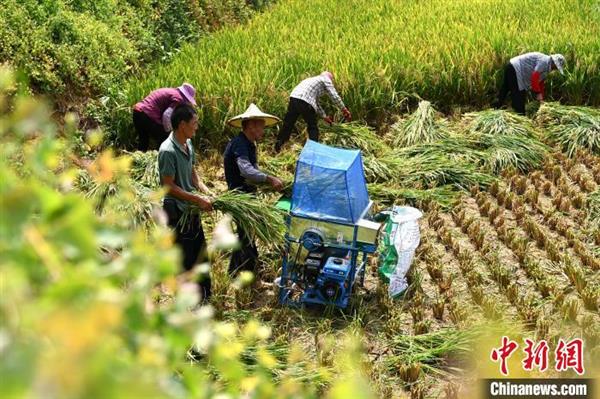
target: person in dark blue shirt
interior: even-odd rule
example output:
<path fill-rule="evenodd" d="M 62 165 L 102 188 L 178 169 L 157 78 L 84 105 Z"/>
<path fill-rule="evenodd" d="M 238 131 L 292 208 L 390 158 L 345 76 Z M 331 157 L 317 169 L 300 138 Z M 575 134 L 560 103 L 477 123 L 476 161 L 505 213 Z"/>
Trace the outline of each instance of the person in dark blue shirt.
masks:
<path fill-rule="evenodd" d="M 258 184 L 268 184 L 277 191 L 283 190 L 283 184 L 279 178 L 269 175 L 259 170 L 256 149 L 256 142 L 262 139 L 265 127 L 272 126 L 280 122 L 279 118 L 262 112 L 254 103 L 245 112 L 231 119 L 227 122 L 230 126 L 241 128 L 243 132 L 229 141 L 224 153 L 224 165 L 226 182 L 229 190 L 237 190 L 247 193 L 252 193 L 256 192 Z M 232 253 L 228 272 L 233 275 L 242 270 L 256 272 L 258 253 L 254 240 L 243 230 L 238 226 L 238 235 L 240 242 L 240 248 Z"/>

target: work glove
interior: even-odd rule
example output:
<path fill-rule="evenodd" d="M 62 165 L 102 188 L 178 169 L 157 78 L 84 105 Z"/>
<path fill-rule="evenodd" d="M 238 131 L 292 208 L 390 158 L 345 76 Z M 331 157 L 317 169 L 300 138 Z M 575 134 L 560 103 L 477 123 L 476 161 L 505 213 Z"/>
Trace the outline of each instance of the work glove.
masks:
<path fill-rule="evenodd" d="M 342 112 L 344 116 L 347 121 L 351 121 L 352 120 L 352 116 L 350 112 L 347 108 L 343 108 L 342 111 Z"/>
<path fill-rule="evenodd" d="M 334 124 L 333 123 L 333 121 L 332 117 L 328 116 L 323 117 L 324 121 L 330 125 Z"/>

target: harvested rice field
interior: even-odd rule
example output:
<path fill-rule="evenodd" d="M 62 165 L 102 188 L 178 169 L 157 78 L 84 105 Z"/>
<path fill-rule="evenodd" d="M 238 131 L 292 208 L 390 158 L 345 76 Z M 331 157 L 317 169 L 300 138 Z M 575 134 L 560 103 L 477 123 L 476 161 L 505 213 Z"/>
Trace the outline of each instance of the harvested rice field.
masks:
<path fill-rule="evenodd" d="M 44 68 L 22 67 L 31 57 L 1 57 L 17 45 L 0 45 L 0 260 L 0 396 L 8 398 L 491 398 L 488 380 L 527 379 L 542 385 L 569 379 L 563 387 L 591 390 L 557 397 L 600 397 L 600 108 L 600 7 L 596 1 L 464 0 L 448 1 L 196 1 L 164 4 L 99 1 L 93 5 L 57 0 L 35 5 L 11 3 L 0 31 L 10 32 L 29 14 L 38 25 L 32 37 L 33 54 L 44 60 Z M 239 132 L 225 123 L 253 102 L 266 112 L 284 118 L 290 90 L 302 79 L 325 70 L 334 71 L 335 85 L 353 116 L 351 121 L 324 101 L 334 123 L 319 122 L 321 144 L 360 152 L 362 175 L 375 217 L 397 205 L 418 208 L 420 241 L 406 275 L 407 287 L 400 295 L 390 296 L 390 286 L 380 271 L 391 235 L 382 227 L 364 265 L 364 279 L 352 287 L 348 306 L 321 305 L 285 306 L 280 300 L 291 285 L 299 298 L 308 287 L 282 283 L 283 264 L 291 259 L 291 212 L 279 208 L 281 197 L 291 197 L 299 161 L 308 136 L 306 123 L 299 121 L 280 152 L 273 151 L 280 126 L 268 130 L 257 143 L 258 169 L 281 180 L 281 193 L 264 184 L 255 194 L 227 190 L 223 153 L 227 142 Z M 162 203 L 167 189 L 161 185 L 157 150 L 135 151 L 134 104 L 157 87 L 176 87 L 184 81 L 196 86 L 198 124 L 193 140 L 196 171 L 213 201 L 209 212 L 196 203 L 181 211 L 181 224 L 202 223 L 208 254 L 185 271 L 180 266 L 183 256 Z M 528 100 L 525 115 L 492 107 L 505 63 L 514 55 L 533 50 L 564 53 L 566 72 L 548 74 L 545 101 Z M 258 263 L 255 272 L 229 273 L 231 253 L 239 246 L 238 227 L 257 243 Z M 102 52 L 95 40 L 79 51 L 88 36 L 113 37 L 107 26 L 123 34 L 106 48 L 92 74 L 83 60 L 69 62 L 70 53 Z M 122 24 L 137 12 L 153 16 L 152 29 L 170 29 L 160 53 L 139 24 Z M 190 32 L 179 24 L 187 18 L 213 27 Z M 202 302 L 198 283 L 211 278 L 212 296 Z M 86 30 L 77 30 L 73 22 L 85 11 Z M 70 82 L 62 76 L 74 67 L 82 75 Z M 59 100 L 42 87 L 61 88 Z M 74 83 L 88 90 L 66 94 Z M 120 53 L 119 65 L 103 65 Z M 142 65 L 150 54 L 159 54 L 149 65 Z"/>

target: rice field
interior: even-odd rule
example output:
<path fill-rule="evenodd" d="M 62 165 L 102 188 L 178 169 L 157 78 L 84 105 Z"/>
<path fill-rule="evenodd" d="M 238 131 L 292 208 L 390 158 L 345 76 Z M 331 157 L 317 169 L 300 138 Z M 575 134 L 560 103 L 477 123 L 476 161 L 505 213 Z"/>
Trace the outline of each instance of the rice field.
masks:
<path fill-rule="evenodd" d="M 324 143 L 362 149 L 370 196 L 381 210 L 393 204 L 413 204 L 426 214 L 420 222 L 421 242 L 409 276 L 410 286 L 402 300 L 391 300 L 376 271 L 377 258 L 373 257 L 364 288 L 356 292 L 351 310 L 320 309 L 300 311 L 279 307 L 273 283 L 279 272 L 281 257 L 277 242 L 282 239 L 281 223 L 260 223 L 278 216 L 265 210 L 264 203 L 273 203 L 280 195 L 264 192 L 257 201 L 229 194 L 231 203 L 221 207 L 221 211 L 256 218 L 246 228 L 256 230 L 261 249 L 261 268 L 250 287 L 245 288 L 227 275 L 227 254 L 213 258 L 211 268 L 214 290 L 212 304 L 222 319 L 244 323 L 254 317 L 270 326 L 273 333 L 269 349 L 277 360 L 272 369 L 279 379 L 290 378 L 315 387 L 317 394 L 327 391 L 335 375 L 334 359 L 344 353 L 335 343 L 338 336 L 360 336 L 360 369 L 375 397 L 476 397 L 478 378 L 498 376 L 498 368 L 487 359 L 492 347 L 498 346 L 501 332 L 509 331 L 511 338 L 526 337 L 556 345 L 559 339 L 583 338 L 585 345 L 585 361 L 589 376 L 597 375 L 600 352 L 600 151 L 593 145 L 598 119 L 595 109 L 546 103 L 531 120 L 505 111 L 484 110 L 446 118 L 425 101 L 411 114 L 398 116 L 385 132 L 378 132 L 358 122 L 334 126 L 322 132 Z M 299 136 L 276 157 L 269 154 L 273 138 L 259 145 L 261 165 L 291 183 L 303 136 Z M 200 173 L 215 193 L 226 190 L 219 153 L 209 151 L 201 157 Z M 156 183 L 155 153 L 132 153 L 131 177 L 135 181 Z M 303 362 L 296 367 L 288 362 L 290 351 L 304 352 Z M 205 231 L 210 231 L 218 219 L 204 216 Z M 524 372 L 516 361 L 512 366 L 517 375 Z M 398 148 L 399 136 L 407 142 Z M 142 226 L 146 213 L 138 214 Z M 105 192 L 92 187 L 92 193 Z"/>
<path fill-rule="evenodd" d="M 379 125 L 386 117 L 406 108 L 406 100 L 427 99 L 445 113 L 458 107 L 479 109 L 493 102 L 503 65 L 514 55 L 529 51 L 558 52 L 565 54 L 568 67 L 566 76 L 551 75 L 547 87 L 550 96 L 570 104 L 600 105 L 600 13 L 597 1 L 476 0 L 434 1 L 382 0 L 318 0 L 309 2 L 292 0 L 276 3 L 268 13 L 258 16 L 247 25 L 221 31 L 196 43 L 186 45 L 171 63 L 151 69 L 146 75 L 114 89 L 109 96 L 107 124 L 123 144 L 132 145 L 131 106 L 156 87 L 175 86 L 186 80 L 199 89 L 199 99 L 203 107 L 200 125 L 212 142 L 223 142 L 224 121 L 245 109 L 253 101 L 262 109 L 280 116 L 284 114 L 289 93 L 302 78 L 330 69 L 336 76 L 340 94 L 357 119 Z"/>
<path fill-rule="evenodd" d="M 281 259 L 275 254 L 263 253 L 263 267 L 252 289 L 243 300 L 229 289 L 224 265 L 214 264 L 221 297 L 216 306 L 222 306 L 225 317 L 240 317 L 244 310 L 272 323 L 277 339 L 298 345 L 320 366 L 325 367 L 336 352 L 330 341 L 342 333 L 359 334 L 363 345 L 363 367 L 376 397 L 439 397 L 450 398 L 477 397 L 477 378 L 496 376 L 499 370 L 488 360 L 490 349 L 499 344 L 500 330 L 512 337 L 529 337 L 537 342 L 543 339 L 555 344 L 560 338 L 582 337 L 585 343 L 585 363 L 590 376 L 597 375 L 600 355 L 600 235 L 597 198 L 600 187 L 600 153 L 579 147 L 571 157 L 558 146 L 552 147 L 553 131 L 560 130 L 560 125 L 543 125 L 508 115 L 498 123 L 498 116 L 483 112 L 465 115 L 459 122 L 440 120 L 456 138 L 466 131 L 490 129 L 499 126 L 510 130 L 509 136 L 535 137 L 530 163 L 522 164 L 519 158 L 506 165 L 484 162 L 495 157 L 488 152 L 463 157 L 479 166 L 471 171 L 490 177 L 470 185 L 468 189 L 423 181 L 415 185 L 397 179 L 369 184 L 369 192 L 380 208 L 393 203 L 408 203 L 419 207 L 426 214 L 421 221 L 421 243 L 409 275 L 411 284 L 406 296 L 400 301 L 390 301 L 373 264 L 367 277 L 366 289 L 358 291 L 352 312 L 320 311 L 296 311 L 279 308 L 270 282 L 276 277 Z M 282 166 L 282 160 L 299 149 L 293 145 L 288 154 L 264 160 Z M 384 135 L 384 139 L 369 144 L 384 147 L 394 138 Z M 515 361 L 512 366 L 517 375 L 524 375 L 519 363 Z M 462 147 L 462 152 L 478 146 L 472 144 Z M 434 134 L 429 144 L 443 139 Z M 493 336 L 495 340 L 481 338 L 486 334 Z M 364 160 L 367 170 L 370 158 Z M 325 136 L 325 141 L 337 139 Z"/>
<path fill-rule="evenodd" d="M 376 0 L 280 1 L 245 25 L 223 30 L 187 45 L 172 60 L 112 90 L 100 102 L 102 127 L 109 139 L 101 144 L 100 133 L 82 134 L 71 116 L 57 129 L 47 111 L 16 91 L 0 67 L 0 102 L 0 131 L 8 144 L 0 149 L 2 209 L 9 209 L 2 221 L 2 258 L 8 260 L 8 301 L 0 300 L 0 310 L 10 323 L 0 328 L 0 352 L 7 351 L 17 366 L 10 379 L 9 392 L 39 392 L 49 386 L 60 392 L 108 392 L 108 396 L 130 391 L 144 397 L 212 397 L 221 393 L 234 397 L 474 398 L 481 395 L 479 380 L 502 375 L 490 356 L 504 334 L 515 340 L 547 341 L 553 350 L 561 340 L 583 339 L 584 379 L 600 377 L 600 112 L 600 7 L 597 1 L 469 0 L 442 1 Z M 401 298 L 392 300 L 378 274 L 378 254 L 370 257 L 364 287 L 357 288 L 348 310 L 328 308 L 291 309 L 279 306 L 274 281 L 280 274 L 284 228 L 282 213 L 273 207 L 281 194 L 264 189 L 254 197 L 226 190 L 221 146 L 233 133 L 223 123 L 253 102 L 266 112 L 284 116 L 290 90 L 303 78 L 326 69 L 335 72 L 338 90 L 355 117 L 353 122 L 322 126 L 321 141 L 332 146 L 360 149 L 370 197 L 379 211 L 394 205 L 412 205 L 423 211 L 420 243 L 408 275 L 409 288 Z M 210 261 L 182 274 L 161 204 L 164 191 L 158 180 L 157 153 L 129 151 L 133 142 L 130 106 L 156 87 L 179 85 L 184 80 L 198 88 L 200 126 L 196 142 L 199 176 L 214 195 L 214 212 L 201 214 L 210 250 Z M 568 66 L 566 75 L 551 74 L 547 84 L 549 102 L 529 106 L 527 117 L 488 108 L 495 95 L 502 67 L 512 55 L 533 50 L 564 53 Z M 306 134 L 302 126 L 278 155 L 272 153 L 276 133 L 268 132 L 257 148 L 260 168 L 281 178 L 289 194 Z M 232 221 L 239 223 L 258 241 L 260 260 L 256 275 L 228 276 Z M 207 271 L 212 276 L 213 294 L 209 305 L 190 312 L 196 300 L 192 282 Z M 510 359 L 511 377 L 579 377 L 575 371 L 524 372 L 519 355 Z M 83 373 L 70 373 L 81 363 Z M 192 206 L 186 217 L 200 211 Z"/>

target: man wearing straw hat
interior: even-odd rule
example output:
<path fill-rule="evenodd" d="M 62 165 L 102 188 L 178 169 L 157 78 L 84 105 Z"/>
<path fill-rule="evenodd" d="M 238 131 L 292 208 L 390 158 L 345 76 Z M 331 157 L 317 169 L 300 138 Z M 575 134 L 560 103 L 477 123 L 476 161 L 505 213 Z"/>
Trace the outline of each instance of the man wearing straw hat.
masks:
<path fill-rule="evenodd" d="M 224 154 L 224 165 L 226 182 L 229 190 L 237 190 L 248 193 L 255 193 L 258 184 L 268 184 L 279 192 L 283 189 L 282 181 L 277 177 L 268 175 L 259 170 L 256 148 L 256 142 L 261 140 L 264 134 L 264 128 L 272 126 L 281 121 L 278 117 L 262 112 L 255 104 L 251 104 L 245 112 L 228 120 L 227 125 L 242 129 L 239 135 L 230 140 L 226 147 Z M 234 274 L 242 270 L 256 272 L 258 253 L 257 248 L 252 238 L 238 226 L 238 235 L 240 243 L 240 248 L 232 253 L 229 268 L 229 274 Z"/>
<path fill-rule="evenodd" d="M 138 149 L 142 151 L 147 151 L 149 147 L 149 143 L 151 138 L 161 143 L 166 139 L 169 133 L 173 130 L 171 124 L 171 115 L 175 107 L 179 104 L 187 104 L 196 105 L 194 87 L 188 83 L 184 83 L 176 88 L 161 88 L 153 91 L 141 101 L 134 106 L 133 113 L 133 121 L 137 136 L 139 137 Z"/>
<path fill-rule="evenodd" d="M 275 148 L 275 152 L 279 152 L 284 143 L 289 139 L 292 130 L 299 116 L 302 116 L 306 123 L 309 136 L 312 141 L 318 141 L 319 137 L 319 131 L 317 121 L 317 116 L 323 118 L 330 126 L 333 122 L 331 117 L 327 115 L 319 103 L 319 99 L 323 94 L 327 93 L 336 106 L 341 109 L 346 120 L 351 120 L 351 114 L 344 104 L 341 98 L 334 87 L 334 77 L 331 72 L 325 71 L 319 75 L 311 77 L 304 80 L 294 88 L 290 95 L 288 107 L 283 126 L 279 134 Z"/>
<path fill-rule="evenodd" d="M 503 81 L 498 98 L 497 102 L 493 104 L 494 108 L 498 108 L 502 107 L 509 92 L 511 93 L 512 106 L 515 111 L 520 114 L 525 115 L 525 106 L 527 94 L 527 90 L 531 89 L 536 95 L 537 101 L 544 101 L 544 82 L 548 74 L 554 70 L 559 70 L 560 74 L 564 74 L 565 60 L 564 56 L 560 54 L 547 55 L 539 52 L 531 52 L 511 58 L 510 62 L 505 67 Z"/>

